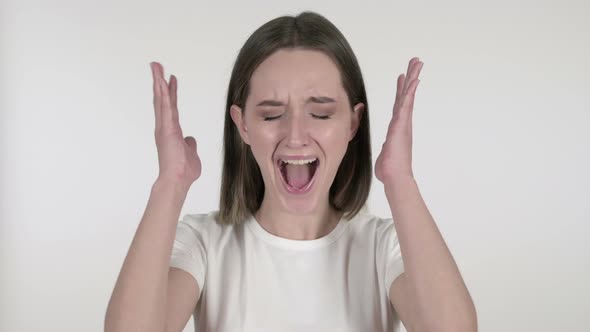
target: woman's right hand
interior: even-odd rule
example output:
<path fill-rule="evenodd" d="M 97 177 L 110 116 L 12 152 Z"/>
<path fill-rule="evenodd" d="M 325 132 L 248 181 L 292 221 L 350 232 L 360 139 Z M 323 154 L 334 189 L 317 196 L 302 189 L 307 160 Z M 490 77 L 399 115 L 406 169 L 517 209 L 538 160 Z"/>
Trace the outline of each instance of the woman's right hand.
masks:
<path fill-rule="evenodd" d="M 197 152 L 197 142 L 193 137 L 189 136 L 183 138 L 182 130 L 179 123 L 179 118 L 177 104 L 177 81 L 175 76 L 171 75 L 169 84 L 165 81 L 163 65 L 153 61 L 150 65 L 152 70 L 154 99 L 153 100 L 156 120 L 155 137 L 158 154 L 159 166 L 159 173 L 158 180 L 171 181 L 188 189 L 200 176 L 201 172 L 201 162 Z"/>

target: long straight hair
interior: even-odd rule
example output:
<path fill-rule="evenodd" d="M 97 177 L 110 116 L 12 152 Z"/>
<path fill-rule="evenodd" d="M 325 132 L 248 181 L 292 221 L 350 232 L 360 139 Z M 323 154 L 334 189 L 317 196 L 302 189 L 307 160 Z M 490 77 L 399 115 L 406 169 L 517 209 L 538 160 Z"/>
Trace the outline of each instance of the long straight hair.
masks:
<path fill-rule="evenodd" d="M 260 169 L 253 155 L 249 145 L 243 142 L 230 114 L 230 108 L 234 104 L 242 108 L 242 112 L 246 112 L 245 107 L 250 88 L 249 81 L 257 66 L 272 54 L 281 49 L 300 49 L 321 51 L 332 59 L 339 69 L 343 86 L 348 96 L 351 112 L 354 105 L 360 102 L 365 105 L 355 137 L 350 142 L 329 191 L 329 203 L 335 210 L 343 212 L 343 218 L 350 220 L 363 208 L 369 195 L 372 177 L 372 165 L 368 105 L 364 83 L 357 59 L 343 34 L 328 20 L 322 15 L 309 11 L 305 11 L 296 16 L 282 16 L 271 20 L 260 27 L 250 36 L 241 49 L 234 64 L 228 88 L 223 139 L 223 163 L 219 210 L 215 218 L 219 224 L 239 224 L 258 210 L 264 197 L 265 187 Z"/>

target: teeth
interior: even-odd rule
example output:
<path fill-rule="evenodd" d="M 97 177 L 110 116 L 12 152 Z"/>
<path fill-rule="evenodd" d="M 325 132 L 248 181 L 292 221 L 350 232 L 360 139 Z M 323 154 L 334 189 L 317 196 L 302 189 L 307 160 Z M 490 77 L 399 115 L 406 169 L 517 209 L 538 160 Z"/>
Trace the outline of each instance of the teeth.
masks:
<path fill-rule="evenodd" d="M 285 163 L 297 165 L 302 165 L 314 162 L 314 161 L 318 159 L 316 158 L 312 159 L 304 160 L 283 160 L 281 159 L 282 162 Z"/>

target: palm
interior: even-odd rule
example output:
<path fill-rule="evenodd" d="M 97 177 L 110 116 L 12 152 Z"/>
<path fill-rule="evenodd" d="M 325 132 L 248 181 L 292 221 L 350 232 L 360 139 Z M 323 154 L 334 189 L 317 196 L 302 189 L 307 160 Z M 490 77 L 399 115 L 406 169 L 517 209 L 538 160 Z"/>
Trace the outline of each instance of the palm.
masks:
<path fill-rule="evenodd" d="M 170 83 L 168 84 L 164 77 L 163 67 L 158 63 L 153 63 L 152 68 L 154 83 L 154 105 L 156 121 L 155 136 L 158 153 L 158 158 L 160 171 L 159 178 L 173 181 L 182 185 L 189 186 L 200 177 L 201 171 L 201 162 L 197 152 L 197 146 L 196 141 L 193 137 L 188 136 L 183 139 L 183 135 L 179 120 L 177 101 L 177 80 L 173 74 L 170 78 Z"/>
<path fill-rule="evenodd" d="M 413 177 L 412 162 L 412 118 L 414 99 L 417 86 L 419 81 L 418 77 L 423 65 L 418 58 L 412 58 L 408 66 L 407 77 L 402 73 L 398 78 L 396 96 L 393 109 L 393 113 L 382 149 L 375 163 L 375 174 L 378 179 L 385 184 L 390 183 L 400 176 L 409 176 Z"/>

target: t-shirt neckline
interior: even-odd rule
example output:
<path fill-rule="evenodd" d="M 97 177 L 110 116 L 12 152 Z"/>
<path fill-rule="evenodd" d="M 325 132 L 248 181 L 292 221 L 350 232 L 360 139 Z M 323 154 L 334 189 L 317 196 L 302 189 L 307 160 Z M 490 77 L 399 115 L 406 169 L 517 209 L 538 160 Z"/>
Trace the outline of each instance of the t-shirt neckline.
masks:
<path fill-rule="evenodd" d="M 245 223 L 248 229 L 252 231 L 256 237 L 274 246 L 285 249 L 298 250 L 307 250 L 320 248 L 331 244 L 339 238 L 347 228 L 347 227 L 352 220 L 347 220 L 342 216 L 332 231 L 324 236 L 317 239 L 309 240 L 297 240 L 284 238 L 273 234 L 263 228 L 256 219 L 254 215 L 251 214 L 248 218 Z"/>

